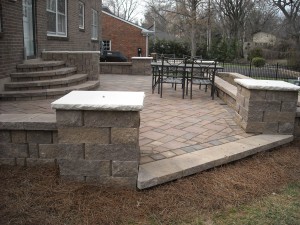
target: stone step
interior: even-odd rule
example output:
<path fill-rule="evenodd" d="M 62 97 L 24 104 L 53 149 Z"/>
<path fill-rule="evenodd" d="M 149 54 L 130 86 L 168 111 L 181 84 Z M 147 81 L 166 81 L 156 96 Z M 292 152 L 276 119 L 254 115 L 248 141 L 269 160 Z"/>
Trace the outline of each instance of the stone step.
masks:
<path fill-rule="evenodd" d="M 10 77 L 11 77 L 12 82 L 34 81 L 41 80 L 45 80 L 61 78 L 69 76 L 74 74 L 77 70 L 77 68 L 75 67 L 63 67 L 65 68 L 61 68 L 53 70 L 46 71 L 28 72 L 23 72 L 11 73 Z"/>
<path fill-rule="evenodd" d="M 269 150 L 276 147 L 289 143 L 293 141 L 293 135 L 262 135 L 264 134 L 250 137 L 221 145 L 211 147 L 190 153 L 185 154 L 171 158 L 165 159 L 144 164 L 139 166 L 138 180 L 137 185 L 139 189 L 143 189 L 151 187 L 171 181 L 197 173 L 208 169 L 241 159 L 259 152 Z"/>
<path fill-rule="evenodd" d="M 45 71 L 50 70 L 57 69 L 65 67 L 65 62 L 63 61 L 44 61 L 40 59 L 34 59 L 32 60 L 27 60 L 22 64 L 18 64 L 17 67 L 17 71 L 22 72 L 28 72 L 41 71 Z"/>
<path fill-rule="evenodd" d="M 82 83 L 86 81 L 88 76 L 87 74 L 77 74 L 63 78 L 47 80 L 30 81 L 20 82 L 12 82 L 5 84 L 5 91 L 15 91 L 30 90 L 47 89 L 52 88 L 65 87 L 74 85 Z"/>
<path fill-rule="evenodd" d="M 99 86 L 100 82 L 98 81 L 87 81 L 87 82 L 73 86 L 64 87 L 51 89 L 31 90 L 21 91 L 10 91 L 0 92 L 0 100 L 8 101 L 21 100 L 32 100 L 49 99 L 58 98 L 56 97 L 62 96 L 74 90 L 90 90 L 95 88 Z"/>

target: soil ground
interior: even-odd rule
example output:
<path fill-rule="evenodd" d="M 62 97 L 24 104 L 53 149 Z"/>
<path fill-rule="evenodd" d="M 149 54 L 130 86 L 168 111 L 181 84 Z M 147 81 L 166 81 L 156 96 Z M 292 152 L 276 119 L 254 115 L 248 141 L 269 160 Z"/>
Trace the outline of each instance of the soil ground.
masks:
<path fill-rule="evenodd" d="M 300 141 L 295 141 L 290 145 L 266 152 L 226 165 L 147 190 L 139 191 L 114 189 L 73 182 L 61 182 L 56 168 L 26 168 L 6 166 L 0 166 L 0 224 L 121 224 L 195 224 L 194 221 L 198 218 L 208 224 L 212 224 L 211 219 L 213 214 L 235 208 L 280 191 L 286 186 L 294 182 L 300 182 Z"/>

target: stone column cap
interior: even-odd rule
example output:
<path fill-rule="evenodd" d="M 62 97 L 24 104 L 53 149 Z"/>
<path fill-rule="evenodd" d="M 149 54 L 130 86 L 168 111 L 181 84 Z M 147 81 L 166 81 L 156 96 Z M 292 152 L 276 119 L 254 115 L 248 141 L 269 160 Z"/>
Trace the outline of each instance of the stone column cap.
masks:
<path fill-rule="evenodd" d="M 144 92 L 132 92 L 110 91 L 72 91 L 72 92 L 51 103 L 51 107 L 55 109 L 68 110 L 86 110 L 109 111 L 141 111 L 143 108 L 143 103 L 145 95 Z"/>
<path fill-rule="evenodd" d="M 240 85 L 248 89 L 264 90 L 283 91 L 299 91 L 300 89 L 300 87 L 290 83 L 284 81 L 270 80 L 265 80 L 245 79 L 234 79 L 235 82 Z"/>

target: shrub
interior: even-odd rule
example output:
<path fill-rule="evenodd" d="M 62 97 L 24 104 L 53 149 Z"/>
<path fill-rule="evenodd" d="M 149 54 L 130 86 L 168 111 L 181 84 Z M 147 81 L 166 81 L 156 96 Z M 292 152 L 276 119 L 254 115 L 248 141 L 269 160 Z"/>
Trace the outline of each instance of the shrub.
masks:
<path fill-rule="evenodd" d="M 266 62 L 264 58 L 258 57 L 254 57 L 252 60 L 252 64 L 256 67 L 263 67 L 264 66 Z"/>
<path fill-rule="evenodd" d="M 259 57 L 263 57 L 263 52 L 261 48 L 253 48 L 255 49 L 251 49 L 248 55 L 248 60 L 250 60 L 250 61 L 254 58 Z"/>

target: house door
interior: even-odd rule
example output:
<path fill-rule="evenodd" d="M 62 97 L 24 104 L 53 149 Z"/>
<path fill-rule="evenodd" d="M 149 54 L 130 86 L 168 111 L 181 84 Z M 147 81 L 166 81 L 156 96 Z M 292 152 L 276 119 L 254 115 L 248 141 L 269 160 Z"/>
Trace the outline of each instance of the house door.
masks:
<path fill-rule="evenodd" d="M 35 56 L 35 52 L 34 33 L 34 27 L 33 8 L 33 0 L 23 0 L 23 24 L 24 44 L 24 49 L 26 58 L 34 58 Z"/>

